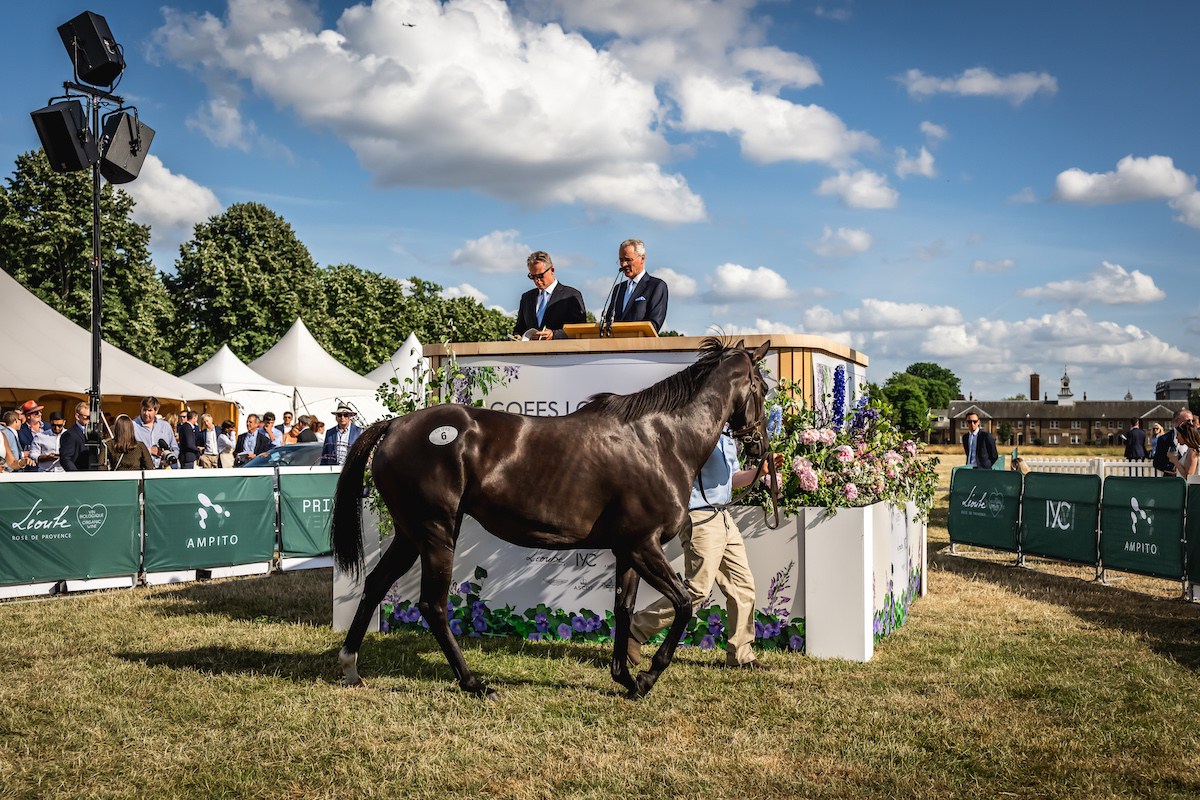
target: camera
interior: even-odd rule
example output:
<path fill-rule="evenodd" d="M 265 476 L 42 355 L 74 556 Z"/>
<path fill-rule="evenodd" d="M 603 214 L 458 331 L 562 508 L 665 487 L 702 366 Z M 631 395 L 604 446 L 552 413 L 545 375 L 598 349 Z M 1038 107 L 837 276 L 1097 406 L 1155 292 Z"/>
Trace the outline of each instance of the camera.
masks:
<path fill-rule="evenodd" d="M 157 444 L 160 452 L 159 459 L 160 457 L 161 468 L 168 468 L 178 463 L 178 458 L 170 449 L 169 445 L 166 440 L 160 438 Z"/>

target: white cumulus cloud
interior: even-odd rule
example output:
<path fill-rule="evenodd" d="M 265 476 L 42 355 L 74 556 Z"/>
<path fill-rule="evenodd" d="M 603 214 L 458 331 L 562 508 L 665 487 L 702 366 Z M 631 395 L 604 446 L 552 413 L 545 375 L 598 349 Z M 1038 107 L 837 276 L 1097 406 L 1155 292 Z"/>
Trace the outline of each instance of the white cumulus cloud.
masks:
<path fill-rule="evenodd" d="M 923 98 L 942 93 L 964 96 L 990 96 L 1006 98 L 1015 105 L 1019 105 L 1039 91 L 1054 95 L 1057 91 L 1057 79 L 1045 72 L 1036 73 L 1028 72 L 1002 76 L 994 75 L 989 69 L 978 67 L 967 70 L 954 78 L 942 78 L 925 75 L 920 69 L 911 69 L 895 79 L 905 86 L 911 96 Z"/>
<path fill-rule="evenodd" d="M 1037 202 L 1036 195 L 1032 187 L 1025 187 L 1021 190 L 1008 197 L 1009 204 L 1028 204 Z"/>
<path fill-rule="evenodd" d="M 1085 172 L 1078 168 L 1068 169 L 1057 176 L 1053 199 L 1064 202 L 1086 204 L 1106 204 L 1136 201 L 1175 198 L 1195 192 L 1197 177 L 1188 175 L 1174 166 L 1171 157 L 1156 155 L 1141 159 L 1130 155 L 1119 161 L 1115 171 L 1099 174 Z"/>
<path fill-rule="evenodd" d="M 900 194 L 887 183 L 886 176 L 864 169 L 853 173 L 841 172 L 836 176 L 828 178 L 821 183 L 815 191 L 817 195 L 837 196 L 843 205 L 854 208 L 879 209 L 895 207 Z"/>
<path fill-rule="evenodd" d="M 823 229 L 823 235 L 820 241 L 812 248 L 817 255 L 828 257 L 845 257 L 864 252 L 870 248 L 873 242 L 873 237 L 864 229 L 856 229 L 841 227 L 835 231 L 827 224 Z"/>
<path fill-rule="evenodd" d="M 949 134 L 946 127 L 927 121 L 923 121 L 920 126 L 920 131 L 926 135 L 927 142 L 930 147 L 936 147 L 942 141 L 948 138 Z"/>
<path fill-rule="evenodd" d="M 751 269 L 730 262 L 717 267 L 708 279 L 711 288 L 705 295 L 706 300 L 716 303 L 759 300 L 776 300 L 794 296 L 793 290 L 789 289 L 785 278 L 775 271 L 763 266 Z"/>
<path fill-rule="evenodd" d="M 1194 191 L 1190 193 L 1182 195 L 1171 200 L 1169 204 L 1172 208 L 1180 212 L 1180 216 L 1174 219 L 1195 228 L 1200 228 L 1200 192 Z"/>
<path fill-rule="evenodd" d="M 934 158 L 926 147 L 922 147 L 919 156 L 909 157 L 905 148 L 899 147 L 896 149 L 897 159 L 897 165 L 895 171 L 897 176 L 903 178 L 909 175 L 919 175 L 931 178 L 937 175 L 934 165 Z"/>
<path fill-rule="evenodd" d="M 1102 266 L 1091 273 L 1087 280 L 1072 280 L 1049 283 L 1043 286 L 1019 290 L 1018 296 L 1060 302 L 1069 307 L 1095 304 L 1112 305 L 1142 304 L 1166 299 L 1166 293 L 1157 287 L 1151 277 L 1137 270 L 1127 271 L 1119 265 L 1102 261 Z"/>
<path fill-rule="evenodd" d="M 170 249 L 189 238 L 195 225 L 221 213 L 224 208 L 213 191 L 182 174 L 172 173 L 156 155 L 147 154 L 136 180 L 121 186 L 136 202 L 132 215 L 135 222 L 151 225 L 151 247 L 156 250 Z"/>
<path fill-rule="evenodd" d="M 519 273 L 527 271 L 526 259 L 533 250 L 528 245 L 515 241 L 520 232 L 511 229 L 503 231 L 497 230 L 477 239 L 466 241 L 462 247 L 454 250 L 451 256 L 451 264 L 472 268 L 484 273 Z"/>
<path fill-rule="evenodd" d="M 445 299 L 452 299 L 460 297 L 466 297 L 473 298 L 482 305 L 486 303 L 488 296 L 475 287 L 468 283 L 463 283 L 458 286 L 445 288 L 440 292 L 440 296 Z"/>
<path fill-rule="evenodd" d="M 694 297 L 698 291 L 698 283 L 694 278 L 667 268 L 657 268 L 651 271 L 654 276 L 661 279 L 667 283 L 670 299 Z"/>
<path fill-rule="evenodd" d="M 804 313 L 804 326 L 812 332 L 839 331 L 882 331 L 913 328 L 927 328 L 935 325 L 958 324 L 962 322 L 962 315 L 958 309 L 948 306 L 935 306 L 913 303 L 901 303 L 870 298 L 864 298 L 859 307 L 836 314 L 821 306 L 815 306 Z"/>

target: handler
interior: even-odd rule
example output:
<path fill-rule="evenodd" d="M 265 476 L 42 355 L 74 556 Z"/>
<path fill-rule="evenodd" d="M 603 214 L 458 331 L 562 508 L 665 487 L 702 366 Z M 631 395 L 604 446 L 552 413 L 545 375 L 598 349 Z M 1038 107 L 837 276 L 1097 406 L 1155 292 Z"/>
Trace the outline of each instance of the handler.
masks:
<path fill-rule="evenodd" d="M 707 597 L 714 580 L 728 600 L 726 640 L 726 667 L 771 671 L 775 669 L 755 659 L 751 646 L 755 636 L 754 621 L 755 588 L 742 537 L 728 510 L 712 506 L 731 502 L 733 489 L 748 486 L 761 475 L 765 475 L 766 460 L 755 470 L 738 470 L 736 443 L 730 436 L 722 434 L 714 451 L 707 460 L 693 485 L 689 502 L 690 528 L 679 535 L 685 557 L 685 586 L 691 597 L 693 613 Z M 669 600 L 661 599 L 632 617 L 627 656 L 633 667 L 641 663 L 641 645 L 674 621 L 674 610 Z M 774 460 L 777 471 L 783 468 L 783 454 L 769 454 Z"/>

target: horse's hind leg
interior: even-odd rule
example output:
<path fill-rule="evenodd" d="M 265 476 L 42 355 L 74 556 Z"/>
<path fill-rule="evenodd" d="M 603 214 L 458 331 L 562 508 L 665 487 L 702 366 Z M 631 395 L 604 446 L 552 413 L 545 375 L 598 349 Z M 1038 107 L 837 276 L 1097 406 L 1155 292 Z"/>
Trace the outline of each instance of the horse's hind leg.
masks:
<path fill-rule="evenodd" d="M 616 626 L 613 657 L 610 668 L 613 679 L 634 695 L 638 694 L 636 684 L 630 672 L 627 661 L 628 644 L 630 640 L 630 626 L 639 580 L 638 574 L 633 568 L 629 556 L 618 553 L 616 566 L 617 580 L 616 597 L 614 607 L 614 615 Z"/>
<path fill-rule="evenodd" d="M 447 603 L 451 580 L 454 555 L 453 545 L 445 546 L 437 536 L 432 536 L 426 550 L 422 555 L 422 580 L 421 597 L 418 606 L 455 674 L 461 689 L 476 694 L 484 694 L 490 699 L 497 699 L 497 693 L 480 681 L 470 670 L 449 626 L 447 611 Z"/>
<path fill-rule="evenodd" d="M 357 657 L 362 641 L 374 615 L 378 613 L 378 607 L 393 584 L 413 566 L 418 554 L 413 544 L 398 534 L 376 567 L 370 572 L 365 581 L 363 595 L 339 655 L 339 660 L 347 686 L 361 686 L 366 685 L 357 671 Z M 368 535 L 375 535 L 372 530 Z"/>

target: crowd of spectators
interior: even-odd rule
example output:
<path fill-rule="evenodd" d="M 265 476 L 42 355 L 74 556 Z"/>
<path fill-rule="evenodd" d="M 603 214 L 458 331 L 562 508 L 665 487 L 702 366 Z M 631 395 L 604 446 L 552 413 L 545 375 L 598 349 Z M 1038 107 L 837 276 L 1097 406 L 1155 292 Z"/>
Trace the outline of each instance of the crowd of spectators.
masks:
<path fill-rule="evenodd" d="M 245 430 L 238 436 L 234 422 L 225 419 L 218 426 L 210 414 L 186 410 L 181 414 L 158 415 L 162 404 L 152 395 L 142 399 L 140 413 L 132 420 L 128 415 L 104 416 L 105 463 L 98 468 L 112 470 L 229 468 L 277 447 L 292 444 L 316 444 L 326 440 L 325 424 L 312 415 L 284 412 L 279 425 L 273 412 L 246 415 Z M 70 425 L 58 411 L 43 422 L 44 407 L 32 399 L 2 414 L 3 462 L 1 472 L 57 472 L 91 469 L 91 451 L 86 445 L 86 431 L 90 421 L 90 405 L 86 402 L 77 403 Z M 345 435 L 339 436 L 337 427 L 330 434 L 341 446 L 339 455 L 345 452 Z M 339 427 L 346 410 L 338 408 Z"/>

